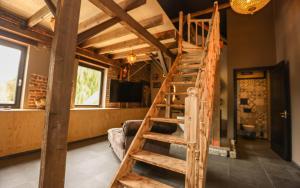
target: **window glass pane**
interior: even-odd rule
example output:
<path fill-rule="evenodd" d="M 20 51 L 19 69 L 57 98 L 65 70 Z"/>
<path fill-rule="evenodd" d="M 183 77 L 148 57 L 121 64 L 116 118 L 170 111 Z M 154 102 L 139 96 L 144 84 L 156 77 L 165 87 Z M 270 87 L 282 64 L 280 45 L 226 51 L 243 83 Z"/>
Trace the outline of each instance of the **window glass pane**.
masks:
<path fill-rule="evenodd" d="M 21 55 L 21 51 L 17 49 L 11 48 L 4 46 L 0 45 L 0 104 L 14 104 L 16 99 L 17 82 L 18 76 L 19 67 Z"/>
<path fill-rule="evenodd" d="M 100 103 L 100 95 L 102 79 L 102 72 L 94 69 L 81 66 L 78 66 L 77 80 L 76 91 L 75 101 L 75 105 L 99 105 Z"/>

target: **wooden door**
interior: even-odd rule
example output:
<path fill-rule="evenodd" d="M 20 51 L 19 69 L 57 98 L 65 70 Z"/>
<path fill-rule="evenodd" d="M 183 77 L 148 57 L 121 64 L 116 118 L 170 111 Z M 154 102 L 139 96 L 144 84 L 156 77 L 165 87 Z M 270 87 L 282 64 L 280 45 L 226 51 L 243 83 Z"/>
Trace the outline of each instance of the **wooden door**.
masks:
<path fill-rule="evenodd" d="M 283 61 L 278 64 L 271 69 L 270 74 L 271 111 L 271 147 L 273 151 L 274 151 L 284 159 L 289 161 L 291 158 L 291 125 L 290 102 L 290 97 L 289 78 L 289 74 L 288 63 Z"/>

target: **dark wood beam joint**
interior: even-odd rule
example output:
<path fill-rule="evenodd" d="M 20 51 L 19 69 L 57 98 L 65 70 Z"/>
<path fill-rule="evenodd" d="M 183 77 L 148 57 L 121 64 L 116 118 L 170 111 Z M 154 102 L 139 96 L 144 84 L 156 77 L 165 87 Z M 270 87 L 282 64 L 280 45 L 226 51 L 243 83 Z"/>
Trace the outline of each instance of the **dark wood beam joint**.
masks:
<path fill-rule="evenodd" d="M 175 58 L 175 55 L 158 40 L 140 24 L 134 19 L 125 11 L 117 4 L 113 1 L 101 0 L 90 0 L 91 4 L 92 3 L 99 8 L 109 15 L 113 17 L 118 17 L 122 20 L 121 23 L 122 24 L 129 29 L 134 33 L 143 39 L 152 46 L 162 51 L 167 55 L 173 59 Z"/>

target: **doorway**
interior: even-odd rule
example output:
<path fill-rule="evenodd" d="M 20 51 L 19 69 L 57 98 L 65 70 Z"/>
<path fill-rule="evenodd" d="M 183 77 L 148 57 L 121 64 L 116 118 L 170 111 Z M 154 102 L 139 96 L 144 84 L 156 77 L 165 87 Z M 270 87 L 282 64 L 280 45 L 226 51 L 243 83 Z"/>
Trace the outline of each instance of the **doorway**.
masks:
<path fill-rule="evenodd" d="M 270 128 L 269 97 L 270 96 L 269 89 L 268 69 L 241 69 L 235 71 L 235 113 L 236 129 L 236 138 L 257 139 L 264 139 L 268 140 L 270 137 Z"/>
<path fill-rule="evenodd" d="M 247 69 L 238 69 L 234 70 L 234 94 L 235 99 L 234 106 L 234 123 L 235 139 L 237 140 L 241 139 L 256 140 L 265 140 L 269 141 L 271 149 L 275 152 L 282 158 L 289 161 L 291 157 L 291 133 L 290 110 L 290 99 L 289 86 L 288 63 L 283 61 L 274 66 L 268 67 L 263 67 Z"/>

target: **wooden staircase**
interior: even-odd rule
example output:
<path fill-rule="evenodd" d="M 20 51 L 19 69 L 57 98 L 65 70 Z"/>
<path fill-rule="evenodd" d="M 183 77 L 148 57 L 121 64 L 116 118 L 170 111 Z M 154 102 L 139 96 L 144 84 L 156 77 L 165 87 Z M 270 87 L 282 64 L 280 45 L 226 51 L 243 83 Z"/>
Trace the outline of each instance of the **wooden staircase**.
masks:
<path fill-rule="evenodd" d="M 185 185 L 186 188 L 196 188 L 205 186 L 205 175 L 208 150 L 209 132 L 211 124 L 214 92 L 215 70 L 219 55 L 219 16 L 217 4 L 215 4 L 215 10 L 209 25 L 210 29 L 206 38 L 202 43 L 200 47 L 196 44 L 192 44 L 189 42 L 182 42 L 183 18 L 183 13 L 180 14 L 179 45 L 179 50 L 178 55 L 151 106 L 126 155 L 123 160 L 119 169 L 111 185 L 112 188 L 126 187 L 131 188 L 170 188 L 171 186 L 150 178 L 138 174 L 133 172 L 134 164 L 138 161 L 181 174 L 186 176 Z M 172 144 L 176 144 L 186 146 L 187 156 L 185 160 L 148 151 L 142 148 L 146 140 L 153 140 Z M 184 125 L 184 137 L 151 132 L 151 129 L 154 122 L 159 123 L 167 123 L 172 126 Z M 172 111 L 176 109 L 184 112 L 184 118 L 180 119 L 173 115 Z M 174 96 L 181 96 L 186 98 L 180 102 L 172 100 Z M 206 45 L 202 45 L 205 41 Z M 201 23 L 201 20 L 196 21 Z"/>

